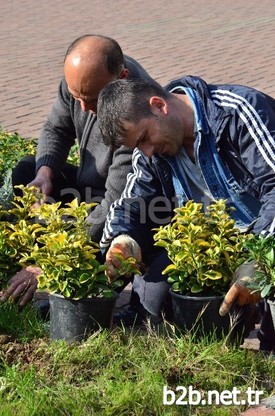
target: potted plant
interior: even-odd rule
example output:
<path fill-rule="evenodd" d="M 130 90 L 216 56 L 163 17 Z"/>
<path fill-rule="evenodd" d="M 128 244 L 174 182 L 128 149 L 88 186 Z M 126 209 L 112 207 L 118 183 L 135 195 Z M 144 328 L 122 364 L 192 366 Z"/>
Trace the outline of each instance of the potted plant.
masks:
<path fill-rule="evenodd" d="M 52 204 L 43 204 L 38 208 L 34 208 L 35 202 L 43 197 L 36 188 L 19 186 L 22 192 L 22 196 L 15 196 L 9 209 L 5 210 L 0 207 L 0 277 L 1 287 L 4 288 L 8 280 L 23 267 L 35 265 L 41 268 L 41 274 L 38 278 L 38 289 L 50 293 L 50 330 L 52 339 L 81 340 L 90 332 L 102 327 L 110 327 L 117 296 L 116 289 L 121 283 L 119 276 L 129 273 L 138 273 L 133 257 L 126 260 L 120 258 L 120 267 L 118 279 L 110 283 L 105 272 L 105 267 L 101 262 L 99 246 L 90 239 L 86 219 L 89 210 L 94 204 L 78 203 L 76 199 L 62 208 L 60 203 Z"/>
<path fill-rule="evenodd" d="M 251 236 L 243 233 L 237 228 L 235 222 L 230 216 L 225 200 L 219 200 L 208 206 L 205 212 L 203 212 L 203 205 L 190 200 L 182 207 L 175 209 L 176 214 L 168 225 L 159 227 L 154 237 L 156 245 L 166 248 L 171 263 L 162 273 L 168 275 L 168 281 L 171 285 L 171 291 L 174 323 L 179 327 L 189 330 L 193 329 L 200 333 L 202 328 L 205 333 L 215 328 L 217 332 L 229 329 L 229 318 L 220 316 L 218 311 L 224 295 L 229 289 L 233 274 L 237 267 L 247 259 L 247 255 L 244 249 L 244 244 Z"/>
<path fill-rule="evenodd" d="M 255 236 L 245 243 L 247 248 L 250 260 L 255 261 L 256 272 L 253 280 L 250 285 L 251 290 L 260 292 L 262 298 L 266 298 L 268 303 L 269 303 L 274 327 L 275 328 L 275 235 L 266 236 L 260 235 Z"/>
<path fill-rule="evenodd" d="M 33 246 L 36 240 L 36 234 L 40 226 L 37 224 L 30 218 L 29 213 L 33 205 L 37 201 L 37 197 L 33 191 L 33 188 L 26 188 L 19 186 L 22 191 L 22 195 L 14 197 L 8 209 L 4 209 L 0 205 L 0 280 L 1 288 L 5 287 L 7 282 L 15 273 L 21 269 L 20 260 L 24 257 L 30 255 Z"/>
<path fill-rule="evenodd" d="M 41 268 L 41 273 L 38 277 L 38 289 L 49 292 L 50 308 L 50 333 L 51 339 L 64 339 L 68 341 L 80 341 L 99 328 L 109 328 L 112 323 L 113 312 L 118 295 L 115 290 L 122 282 L 118 279 L 110 283 L 105 272 L 105 265 L 101 264 L 99 245 L 90 240 L 86 219 L 89 209 L 96 204 L 78 203 L 76 199 L 62 208 L 60 202 L 52 204 L 43 204 L 37 209 L 33 210 L 30 214 L 36 221 L 36 240 L 30 254 L 23 255 L 20 263 L 26 266 L 31 263 Z M 121 263 L 120 276 L 132 270 L 136 272 L 133 258 Z"/>

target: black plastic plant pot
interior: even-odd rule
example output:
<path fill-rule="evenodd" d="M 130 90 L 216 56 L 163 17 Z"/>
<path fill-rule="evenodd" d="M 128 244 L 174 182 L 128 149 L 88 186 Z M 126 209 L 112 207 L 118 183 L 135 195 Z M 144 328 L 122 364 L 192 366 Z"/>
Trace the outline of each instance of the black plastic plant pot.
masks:
<path fill-rule="evenodd" d="M 195 297 L 178 294 L 170 290 L 172 300 L 173 316 L 174 324 L 181 330 L 188 331 L 197 336 L 207 335 L 214 330 L 218 338 L 225 333 L 228 333 L 230 325 L 230 320 L 229 316 L 221 317 L 219 314 L 219 309 L 224 296 L 202 297 Z"/>
<path fill-rule="evenodd" d="M 80 342 L 96 331 L 101 328 L 111 328 L 116 301 L 118 297 L 118 294 L 114 292 L 113 298 L 102 298 L 98 297 L 90 298 L 86 298 L 78 300 L 67 299 L 62 296 L 57 294 L 53 294 L 49 296 L 50 306 L 50 336 L 51 340 L 60 340 L 62 339 L 68 342 Z"/>

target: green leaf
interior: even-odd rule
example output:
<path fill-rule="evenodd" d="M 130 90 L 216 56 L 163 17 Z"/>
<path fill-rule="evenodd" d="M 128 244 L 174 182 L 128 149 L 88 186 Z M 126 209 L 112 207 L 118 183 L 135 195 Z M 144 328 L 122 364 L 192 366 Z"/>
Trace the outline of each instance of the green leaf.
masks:
<path fill-rule="evenodd" d="M 274 250 L 275 249 L 271 248 L 270 249 L 266 254 L 266 258 L 270 265 L 274 264 Z"/>
<path fill-rule="evenodd" d="M 202 292 L 203 289 L 200 285 L 196 284 L 191 287 L 191 292 L 194 293 L 198 293 Z"/>
<path fill-rule="evenodd" d="M 114 293 L 113 290 L 109 289 L 104 289 L 103 291 L 104 297 L 108 298 L 112 298 L 114 297 Z"/>
<path fill-rule="evenodd" d="M 267 285 L 266 285 L 261 292 L 261 297 L 264 298 L 268 296 L 270 291 L 271 291 L 271 289 L 273 285 L 271 283 Z"/>
<path fill-rule="evenodd" d="M 63 282 L 59 282 L 58 287 L 59 291 L 62 293 L 66 291 L 66 286 L 67 288 L 68 282 L 66 281 L 61 281 Z"/>
<path fill-rule="evenodd" d="M 77 300 L 84 298 L 88 296 L 89 292 L 87 289 L 87 287 L 79 287 L 81 288 L 77 290 L 74 296 L 74 299 Z"/>
<path fill-rule="evenodd" d="M 87 273 L 82 273 L 79 278 L 79 283 L 81 284 L 85 283 L 89 281 L 91 277 L 91 275 Z"/>
<path fill-rule="evenodd" d="M 176 270 L 176 266 L 173 264 L 171 264 L 167 266 L 162 272 L 162 274 L 167 274 L 172 272 Z"/>

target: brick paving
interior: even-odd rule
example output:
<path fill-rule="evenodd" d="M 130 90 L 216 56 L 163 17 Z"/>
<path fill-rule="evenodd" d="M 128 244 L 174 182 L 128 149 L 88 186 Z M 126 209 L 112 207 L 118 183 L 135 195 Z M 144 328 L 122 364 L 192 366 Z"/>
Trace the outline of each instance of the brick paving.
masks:
<path fill-rule="evenodd" d="M 17 131 L 25 137 L 38 137 L 41 126 L 55 98 L 57 86 L 63 70 L 63 57 L 69 43 L 78 36 L 87 33 L 102 33 L 117 39 L 125 52 L 134 57 L 162 84 L 183 74 L 192 74 L 202 76 L 207 82 L 221 82 L 240 83 L 253 86 L 275 96 L 274 70 L 275 54 L 275 0 L 240 0 L 236 3 L 229 0 L 197 0 L 192 2 L 185 0 L 172 0 L 168 2 L 159 0 L 141 1 L 133 3 L 127 0 L 104 0 L 100 1 L 66 0 L 49 0 L 45 3 L 34 0 L 10 0 L 1 4 L 0 55 L 0 125 L 11 131 Z"/>
<path fill-rule="evenodd" d="M 134 3 L 127 0 L 103 0 L 99 1 L 69 0 L 49 0 L 45 3 L 34 0 L 10 0 L 1 3 L 0 56 L 0 126 L 10 131 L 17 131 L 21 136 L 38 138 L 40 129 L 50 109 L 56 95 L 57 86 L 63 71 L 63 58 L 68 45 L 77 37 L 86 33 L 101 33 L 115 38 L 121 45 L 124 51 L 138 60 L 148 71 L 151 75 L 163 85 L 171 79 L 187 74 L 197 75 L 209 82 L 240 83 L 255 87 L 275 97 L 274 67 L 275 59 L 275 0 L 239 0 L 235 3 L 230 0 L 198 0 L 194 1 L 180 0 L 165 1 L 161 0 L 140 0 Z M 262 408 L 248 410 L 247 415 L 272 415 Z M 257 347 L 257 341 L 252 341 L 251 348 Z M 268 408 L 269 412 L 275 412 Z"/>

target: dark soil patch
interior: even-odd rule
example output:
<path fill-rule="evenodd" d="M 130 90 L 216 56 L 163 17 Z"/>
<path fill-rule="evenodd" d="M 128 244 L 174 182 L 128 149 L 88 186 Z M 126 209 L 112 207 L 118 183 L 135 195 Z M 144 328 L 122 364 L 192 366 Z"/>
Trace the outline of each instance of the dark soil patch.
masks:
<path fill-rule="evenodd" d="M 0 334 L 0 353 L 1 361 L 11 366 L 20 362 L 21 370 L 30 365 L 34 365 L 38 368 L 48 366 L 49 362 L 50 355 L 47 351 L 48 346 L 47 339 L 35 339 L 31 341 L 27 342 L 20 342 L 10 335 Z"/>

